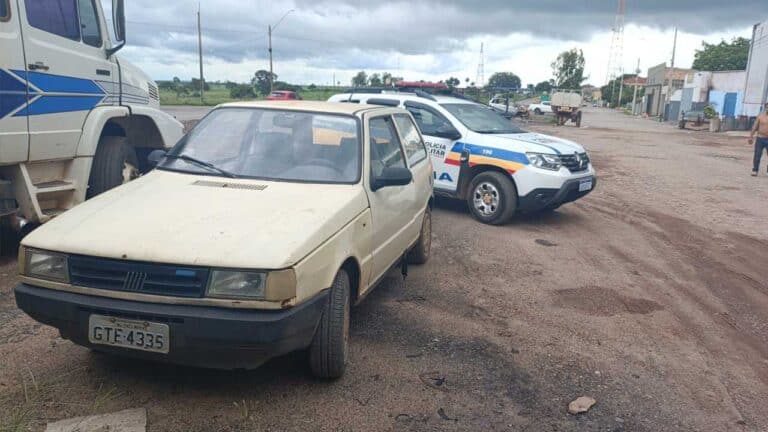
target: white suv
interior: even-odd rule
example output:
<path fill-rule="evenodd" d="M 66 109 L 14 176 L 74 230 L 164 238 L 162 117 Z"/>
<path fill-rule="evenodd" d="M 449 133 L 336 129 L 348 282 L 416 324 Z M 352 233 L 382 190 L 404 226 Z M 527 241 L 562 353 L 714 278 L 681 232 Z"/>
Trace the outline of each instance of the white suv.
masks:
<path fill-rule="evenodd" d="M 347 93 L 331 96 L 329 102 L 362 103 L 404 107 L 413 115 L 422 133 L 431 155 L 434 168 L 434 193 L 466 200 L 473 215 L 482 222 L 495 225 L 507 223 L 517 212 L 549 211 L 583 197 L 592 191 L 596 183 L 596 176 L 587 153 L 581 145 L 559 138 L 524 131 L 488 107 L 458 97 L 436 96 L 425 93 L 380 92 L 376 93 Z"/>

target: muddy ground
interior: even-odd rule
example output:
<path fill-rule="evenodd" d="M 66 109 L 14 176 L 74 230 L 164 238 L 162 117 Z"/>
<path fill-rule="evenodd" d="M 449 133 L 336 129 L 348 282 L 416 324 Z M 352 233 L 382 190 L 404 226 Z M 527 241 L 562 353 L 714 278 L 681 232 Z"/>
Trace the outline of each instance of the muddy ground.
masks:
<path fill-rule="evenodd" d="M 74 416 L 146 406 L 150 431 L 257 430 L 405 431 L 456 430 L 569 431 L 768 431 L 768 176 L 749 177 L 751 151 L 744 139 L 681 130 L 603 110 L 588 110 L 582 128 L 556 127 L 537 119 L 529 128 L 579 141 L 589 149 L 600 176 L 595 193 L 552 214 L 522 217 L 506 227 L 489 227 L 473 221 L 462 203 L 442 200 L 434 211 L 434 252 L 428 265 L 412 267 L 405 283 L 396 271 L 352 313 L 351 363 L 345 378 L 330 383 L 311 379 L 301 353 L 277 359 L 252 372 L 225 372 L 175 367 L 98 355 L 60 339 L 55 330 L 37 324 L 16 309 L 13 296 L 15 261 L 6 258 L 0 266 L 0 430 L 41 430 L 46 422 Z M 589 413 L 573 417 L 566 412 L 568 402 L 584 394 L 598 401 Z"/>

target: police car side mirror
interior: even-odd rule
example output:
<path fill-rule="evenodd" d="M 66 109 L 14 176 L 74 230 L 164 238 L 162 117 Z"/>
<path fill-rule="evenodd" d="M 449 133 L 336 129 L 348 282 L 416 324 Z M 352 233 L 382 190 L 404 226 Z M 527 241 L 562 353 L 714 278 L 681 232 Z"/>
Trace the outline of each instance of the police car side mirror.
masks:
<path fill-rule="evenodd" d="M 442 125 L 435 130 L 435 135 L 441 138 L 444 138 L 452 140 L 457 140 L 462 137 L 461 133 L 453 127 L 449 125 Z"/>

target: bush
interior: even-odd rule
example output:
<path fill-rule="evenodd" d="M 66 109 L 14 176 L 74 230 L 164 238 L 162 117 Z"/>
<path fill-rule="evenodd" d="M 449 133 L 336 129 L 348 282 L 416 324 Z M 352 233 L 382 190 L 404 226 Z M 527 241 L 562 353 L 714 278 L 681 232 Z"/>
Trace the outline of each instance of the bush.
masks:
<path fill-rule="evenodd" d="M 230 87 L 230 97 L 234 99 L 240 99 L 255 98 L 256 95 L 254 89 L 251 85 L 245 84 L 237 84 Z"/>
<path fill-rule="evenodd" d="M 705 118 L 710 119 L 717 117 L 718 114 L 714 108 L 710 105 L 709 105 L 705 107 L 703 111 Z"/>

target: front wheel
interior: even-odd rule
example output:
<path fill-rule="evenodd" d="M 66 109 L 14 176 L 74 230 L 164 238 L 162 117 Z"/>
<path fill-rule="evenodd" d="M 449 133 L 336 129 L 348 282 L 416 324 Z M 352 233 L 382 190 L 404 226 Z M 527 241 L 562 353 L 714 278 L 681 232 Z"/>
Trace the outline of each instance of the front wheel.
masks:
<path fill-rule="evenodd" d="M 337 274 L 331 287 L 328 299 L 309 350 L 310 367 L 313 375 L 320 378 L 339 378 L 344 374 L 348 357 L 348 345 L 350 314 L 350 281 L 347 272 L 342 269 Z"/>
<path fill-rule="evenodd" d="M 515 187 L 510 178 L 501 173 L 492 171 L 481 173 L 474 177 L 470 185 L 467 200 L 470 210 L 474 217 L 483 223 L 494 225 L 501 225 L 507 223 L 515 214 L 517 203 L 517 195 Z"/>
<path fill-rule="evenodd" d="M 104 136 L 100 139 L 92 164 L 87 195 L 89 199 L 138 177 L 139 173 L 137 156 L 134 150 L 123 137 Z"/>
<path fill-rule="evenodd" d="M 538 115 L 542 115 L 543 113 L 541 109 L 537 108 L 534 111 L 535 114 Z"/>

